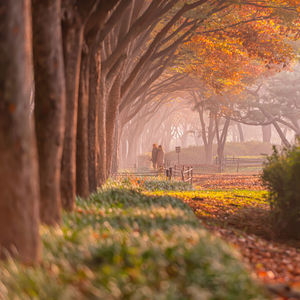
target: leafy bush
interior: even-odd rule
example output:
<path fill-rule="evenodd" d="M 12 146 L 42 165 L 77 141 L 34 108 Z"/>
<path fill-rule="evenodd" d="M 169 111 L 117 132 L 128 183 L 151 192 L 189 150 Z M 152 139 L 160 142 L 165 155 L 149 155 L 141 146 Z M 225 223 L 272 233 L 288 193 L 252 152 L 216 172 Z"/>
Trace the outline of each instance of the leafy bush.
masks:
<path fill-rule="evenodd" d="M 94 194 L 88 199 L 78 199 L 76 212 L 64 214 L 64 221 L 62 227 L 57 229 L 41 228 L 44 247 L 43 263 L 36 267 L 25 267 L 13 261 L 0 264 L 0 299 L 55 299 L 59 300 L 82 299 L 208 299 L 224 300 L 246 299 L 266 299 L 260 289 L 249 276 L 247 271 L 236 257 L 234 250 L 227 245 L 204 230 L 191 209 L 180 200 L 169 196 L 159 197 L 150 197 L 133 190 L 113 188 Z"/>
<path fill-rule="evenodd" d="M 300 186 L 299 182 L 300 178 L 300 146 L 295 146 L 290 149 L 286 149 L 279 153 L 274 146 L 273 154 L 269 157 L 267 162 L 264 168 L 262 178 L 264 183 L 268 188 L 270 192 L 270 198 L 272 218 L 275 231 L 279 236 L 284 237 L 300 238 Z"/>

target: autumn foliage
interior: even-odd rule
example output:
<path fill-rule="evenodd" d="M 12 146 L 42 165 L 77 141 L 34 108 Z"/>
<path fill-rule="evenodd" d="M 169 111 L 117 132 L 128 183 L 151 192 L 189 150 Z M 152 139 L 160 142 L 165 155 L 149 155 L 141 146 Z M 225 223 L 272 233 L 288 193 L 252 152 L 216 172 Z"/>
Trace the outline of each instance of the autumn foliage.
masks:
<path fill-rule="evenodd" d="M 186 72 L 201 80 L 215 92 L 234 91 L 239 91 L 248 85 L 252 83 L 269 69 L 282 69 L 293 59 L 294 55 L 293 50 L 289 42 L 297 37 L 298 33 L 298 16 L 295 10 L 294 14 L 286 14 L 291 8 L 280 9 L 268 8 L 264 8 L 258 3 L 263 1 L 256 2 L 248 5 L 240 3 L 221 12 L 215 15 L 196 30 L 196 33 L 180 48 L 179 52 L 187 58 L 181 67 L 176 70 Z"/>

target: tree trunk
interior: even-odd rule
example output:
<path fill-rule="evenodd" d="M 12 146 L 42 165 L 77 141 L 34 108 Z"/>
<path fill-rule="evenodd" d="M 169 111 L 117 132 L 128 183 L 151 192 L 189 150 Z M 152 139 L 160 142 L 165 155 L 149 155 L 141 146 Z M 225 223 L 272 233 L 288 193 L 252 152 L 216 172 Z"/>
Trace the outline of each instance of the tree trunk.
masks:
<path fill-rule="evenodd" d="M 278 134 L 281 139 L 282 143 L 285 147 L 289 148 L 291 145 L 287 139 L 286 139 L 285 135 L 280 127 L 276 121 L 273 121 L 272 123 L 276 130 Z"/>
<path fill-rule="evenodd" d="M 271 141 L 271 125 L 264 125 L 266 126 L 262 126 L 262 132 L 263 138 L 263 142 L 268 143 L 272 142 Z"/>
<path fill-rule="evenodd" d="M 33 46 L 34 60 L 35 82 L 35 122 L 36 128 L 39 159 L 40 193 L 41 198 L 40 207 L 40 216 L 43 223 L 50 225 L 54 225 L 61 222 L 60 171 L 64 129 L 65 105 L 65 83 L 63 65 L 63 58 L 60 19 L 60 0 L 50 1 L 46 1 L 32 0 L 33 26 Z"/>
<path fill-rule="evenodd" d="M 29 100 L 32 81 L 31 30 L 30 0 L 7 0 L 0 2 L 0 40 L 1 44 L 0 51 L 0 89 L 1 93 L 0 110 L 0 257 L 4 258 L 8 253 L 19 258 L 26 263 L 35 263 L 40 259 L 39 220 L 39 201 L 37 156 L 33 125 L 26 109 Z"/>
<path fill-rule="evenodd" d="M 242 143 L 245 141 L 244 136 L 243 129 L 240 123 L 237 123 L 237 127 L 239 132 L 240 140 L 241 144 Z"/>
<path fill-rule="evenodd" d="M 77 134 L 77 140 L 76 163 L 76 191 L 78 195 L 85 198 L 89 196 L 88 168 L 88 113 L 89 91 L 89 57 L 87 53 L 82 53 L 81 69 L 80 76 L 79 98 L 78 103 L 78 111 Z"/>
<path fill-rule="evenodd" d="M 90 193 L 96 192 L 97 188 L 97 183 L 98 175 L 97 171 L 98 167 L 97 162 L 98 133 L 98 120 L 100 93 L 101 67 L 101 56 L 99 50 L 92 49 L 90 57 L 90 79 L 89 94 L 88 117 L 88 159 L 89 169 L 88 167 L 89 189 Z"/>
<path fill-rule="evenodd" d="M 120 159 L 120 138 L 120 132 L 119 125 L 120 127 L 119 116 L 119 112 L 117 113 L 116 124 L 114 134 L 114 143 L 113 150 L 112 169 L 112 173 L 117 173 L 119 169 Z"/>
<path fill-rule="evenodd" d="M 217 149 L 217 154 L 219 166 L 219 172 L 222 172 L 223 170 L 224 152 L 227 136 L 230 123 L 230 119 L 226 119 L 225 123 L 222 130 L 221 137 L 219 134 L 219 121 L 216 116 L 215 122 L 216 124 L 216 130 L 217 144 L 218 142 Z"/>
<path fill-rule="evenodd" d="M 205 151 L 205 163 L 208 164 L 212 164 L 213 160 L 213 146 L 212 142 L 210 143 L 205 145 L 204 149 Z"/>
<path fill-rule="evenodd" d="M 104 183 L 105 183 L 106 179 L 106 129 L 106 103 L 105 99 L 106 95 L 106 91 L 104 88 L 104 83 L 102 80 L 101 85 L 101 92 L 100 90 L 101 95 L 99 99 L 99 104 L 98 111 L 99 115 L 98 122 L 98 147 L 99 151 L 98 156 L 98 182 L 100 185 Z M 102 79 L 104 80 L 103 76 Z"/>
<path fill-rule="evenodd" d="M 75 203 L 76 191 L 76 142 L 78 98 L 79 82 L 81 56 L 83 39 L 83 26 L 79 16 L 71 9 L 69 9 L 68 17 L 63 18 L 62 25 L 65 69 L 66 87 L 66 103 L 65 134 L 61 170 L 62 174 L 61 179 L 61 188 L 63 208 L 69 211 L 72 211 Z"/>
<path fill-rule="evenodd" d="M 108 178 L 111 172 L 114 147 L 114 139 L 116 124 L 117 115 L 119 107 L 120 95 L 120 74 L 116 79 L 113 85 L 109 95 L 106 110 L 106 175 Z"/>

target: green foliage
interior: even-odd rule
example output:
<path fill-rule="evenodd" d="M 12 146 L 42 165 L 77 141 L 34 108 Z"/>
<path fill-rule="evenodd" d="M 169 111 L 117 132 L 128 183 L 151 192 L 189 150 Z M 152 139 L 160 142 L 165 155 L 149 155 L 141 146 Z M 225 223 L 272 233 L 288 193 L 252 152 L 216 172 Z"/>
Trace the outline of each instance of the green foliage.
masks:
<path fill-rule="evenodd" d="M 130 299 L 244 299 L 266 299 L 260 289 L 249 276 L 246 270 L 236 257 L 235 251 L 220 240 L 210 235 L 201 225 L 190 208 L 180 200 L 169 196 L 154 197 L 142 194 L 136 190 L 114 187 L 95 194 L 88 199 L 78 199 L 76 211 L 72 213 L 65 213 L 62 227 L 57 229 L 42 228 L 44 251 L 43 263 L 36 267 L 25 267 L 11 260 L 0 265 L 0 291 L 1 299 Z"/>
<path fill-rule="evenodd" d="M 171 191 L 188 191 L 193 189 L 190 183 L 186 182 L 179 181 L 159 180 L 154 180 L 145 180 L 142 185 L 142 188 L 152 191 L 160 190 Z"/>
<path fill-rule="evenodd" d="M 286 237 L 300 238 L 300 186 L 299 182 L 300 176 L 300 146 L 295 146 L 290 149 L 286 149 L 279 153 L 274 146 L 273 154 L 269 157 L 264 169 L 262 177 L 264 183 L 268 188 L 270 192 L 270 198 L 272 217 L 275 231 L 279 236 Z"/>

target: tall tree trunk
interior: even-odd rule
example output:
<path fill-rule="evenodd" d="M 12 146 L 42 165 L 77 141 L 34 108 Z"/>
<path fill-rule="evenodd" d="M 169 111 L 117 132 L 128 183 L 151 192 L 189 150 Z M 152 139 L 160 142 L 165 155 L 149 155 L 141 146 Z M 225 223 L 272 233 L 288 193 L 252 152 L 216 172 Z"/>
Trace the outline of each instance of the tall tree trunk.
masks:
<path fill-rule="evenodd" d="M 89 189 L 90 193 L 97 191 L 98 171 L 97 155 L 98 139 L 98 119 L 99 109 L 100 91 L 101 69 L 101 57 L 99 49 L 92 49 L 90 56 L 90 79 L 89 94 L 88 117 L 88 159 L 89 167 L 88 171 L 89 185 Z"/>
<path fill-rule="evenodd" d="M 62 174 L 61 179 L 61 186 L 62 202 L 64 209 L 69 211 L 73 210 L 75 201 L 76 191 L 76 142 L 78 98 L 79 82 L 81 56 L 83 40 L 83 26 L 79 15 L 73 9 L 69 9 L 66 17 L 62 19 L 64 57 L 65 67 L 66 89 L 66 114 L 65 123 L 66 121 L 63 153 L 61 169 Z"/>
<path fill-rule="evenodd" d="M 209 117 L 209 123 L 207 133 L 206 130 L 206 126 L 204 118 L 204 109 L 200 107 L 198 107 L 198 112 L 200 120 L 201 128 L 201 134 L 204 146 L 205 156 L 205 163 L 210 164 L 214 163 L 213 162 L 213 142 L 215 134 L 214 123 L 213 117 Z"/>
<path fill-rule="evenodd" d="M 271 125 L 266 125 L 262 126 L 262 132 L 263 138 L 263 142 L 270 143 L 271 139 Z"/>
<path fill-rule="evenodd" d="M 39 159 L 40 193 L 41 197 L 40 208 L 40 216 L 43 223 L 50 225 L 54 225 L 61 222 L 60 171 L 64 129 L 65 105 L 65 86 L 63 58 L 60 18 L 60 0 L 48 0 L 46 1 L 32 0 L 33 26 L 33 46 L 34 60 L 35 82 L 35 122 L 36 128 Z"/>
<path fill-rule="evenodd" d="M 112 164 L 112 163 L 114 148 L 114 139 L 116 124 L 117 115 L 119 107 L 120 97 L 120 88 L 121 78 L 119 74 L 115 80 L 109 95 L 108 100 L 106 107 L 106 175 L 108 178 L 111 172 Z"/>
<path fill-rule="evenodd" d="M 237 123 L 237 127 L 239 132 L 240 142 L 243 143 L 245 141 L 244 136 L 242 125 L 239 123 Z"/>
<path fill-rule="evenodd" d="M 205 153 L 206 163 L 208 164 L 212 164 L 213 162 L 213 141 L 216 133 L 216 129 L 214 127 L 214 120 L 211 116 L 209 119 L 209 123 L 207 135 L 205 146 Z"/>
<path fill-rule="evenodd" d="M 113 150 L 112 169 L 112 173 L 117 173 L 119 169 L 120 159 L 120 130 L 119 125 L 120 127 L 119 116 L 119 110 L 117 113 L 116 124 L 114 134 L 114 143 Z"/>
<path fill-rule="evenodd" d="M 224 152 L 227 136 L 230 123 L 230 119 L 226 119 L 222 131 L 221 136 L 219 133 L 219 120 L 216 115 L 215 119 L 216 127 L 217 146 L 217 153 L 219 168 L 219 172 L 222 172 L 223 170 Z"/>
<path fill-rule="evenodd" d="M 84 197 L 89 197 L 88 167 L 88 113 L 89 91 L 89 58 L 88 54 L 83 52 L 82 57 L 80 77 L 80 85 L 79 92 L 78 111 L 77 134 L 76 168 L 76 191 L 79 196 Z"/>
<path fill-rule="evenodd" d="M 104 87 L 105 86 L 104 79 L 102 76 L 101 88 L 101 92 L 100 90 L 101 95 L 99 99 L 99 104 L 98 111 L 99 115 L 98 122 L 98 147 L 99 151 L 98 154 L 98 184 L 102 184 L 105 183 L 107 177 L 106 172 L 106 91 Z"/>
<path fill-rule="evenodd" d="M 213 162 L 213 144 L 212 142 L 208 144 L 207 143 L 204 147 L 205 153 L 205 163 L 208 164 L 212 164 Z"/>
<path fill-rule="evenodd" d="M 4 258 L 6 254 L 17 255 L 24 263 L 36 263 L 40 257 L 40 242 L 38 230 L 39 220 L 39 200 L 37 154 L 34 133 L 34 127 L 26 109 L 30 96 L 32 73 L 31 40 L 30 0 L 7 0 L 0 2 L 0 80 L 1 99 L 0 104 L 0 257 Z"/>

